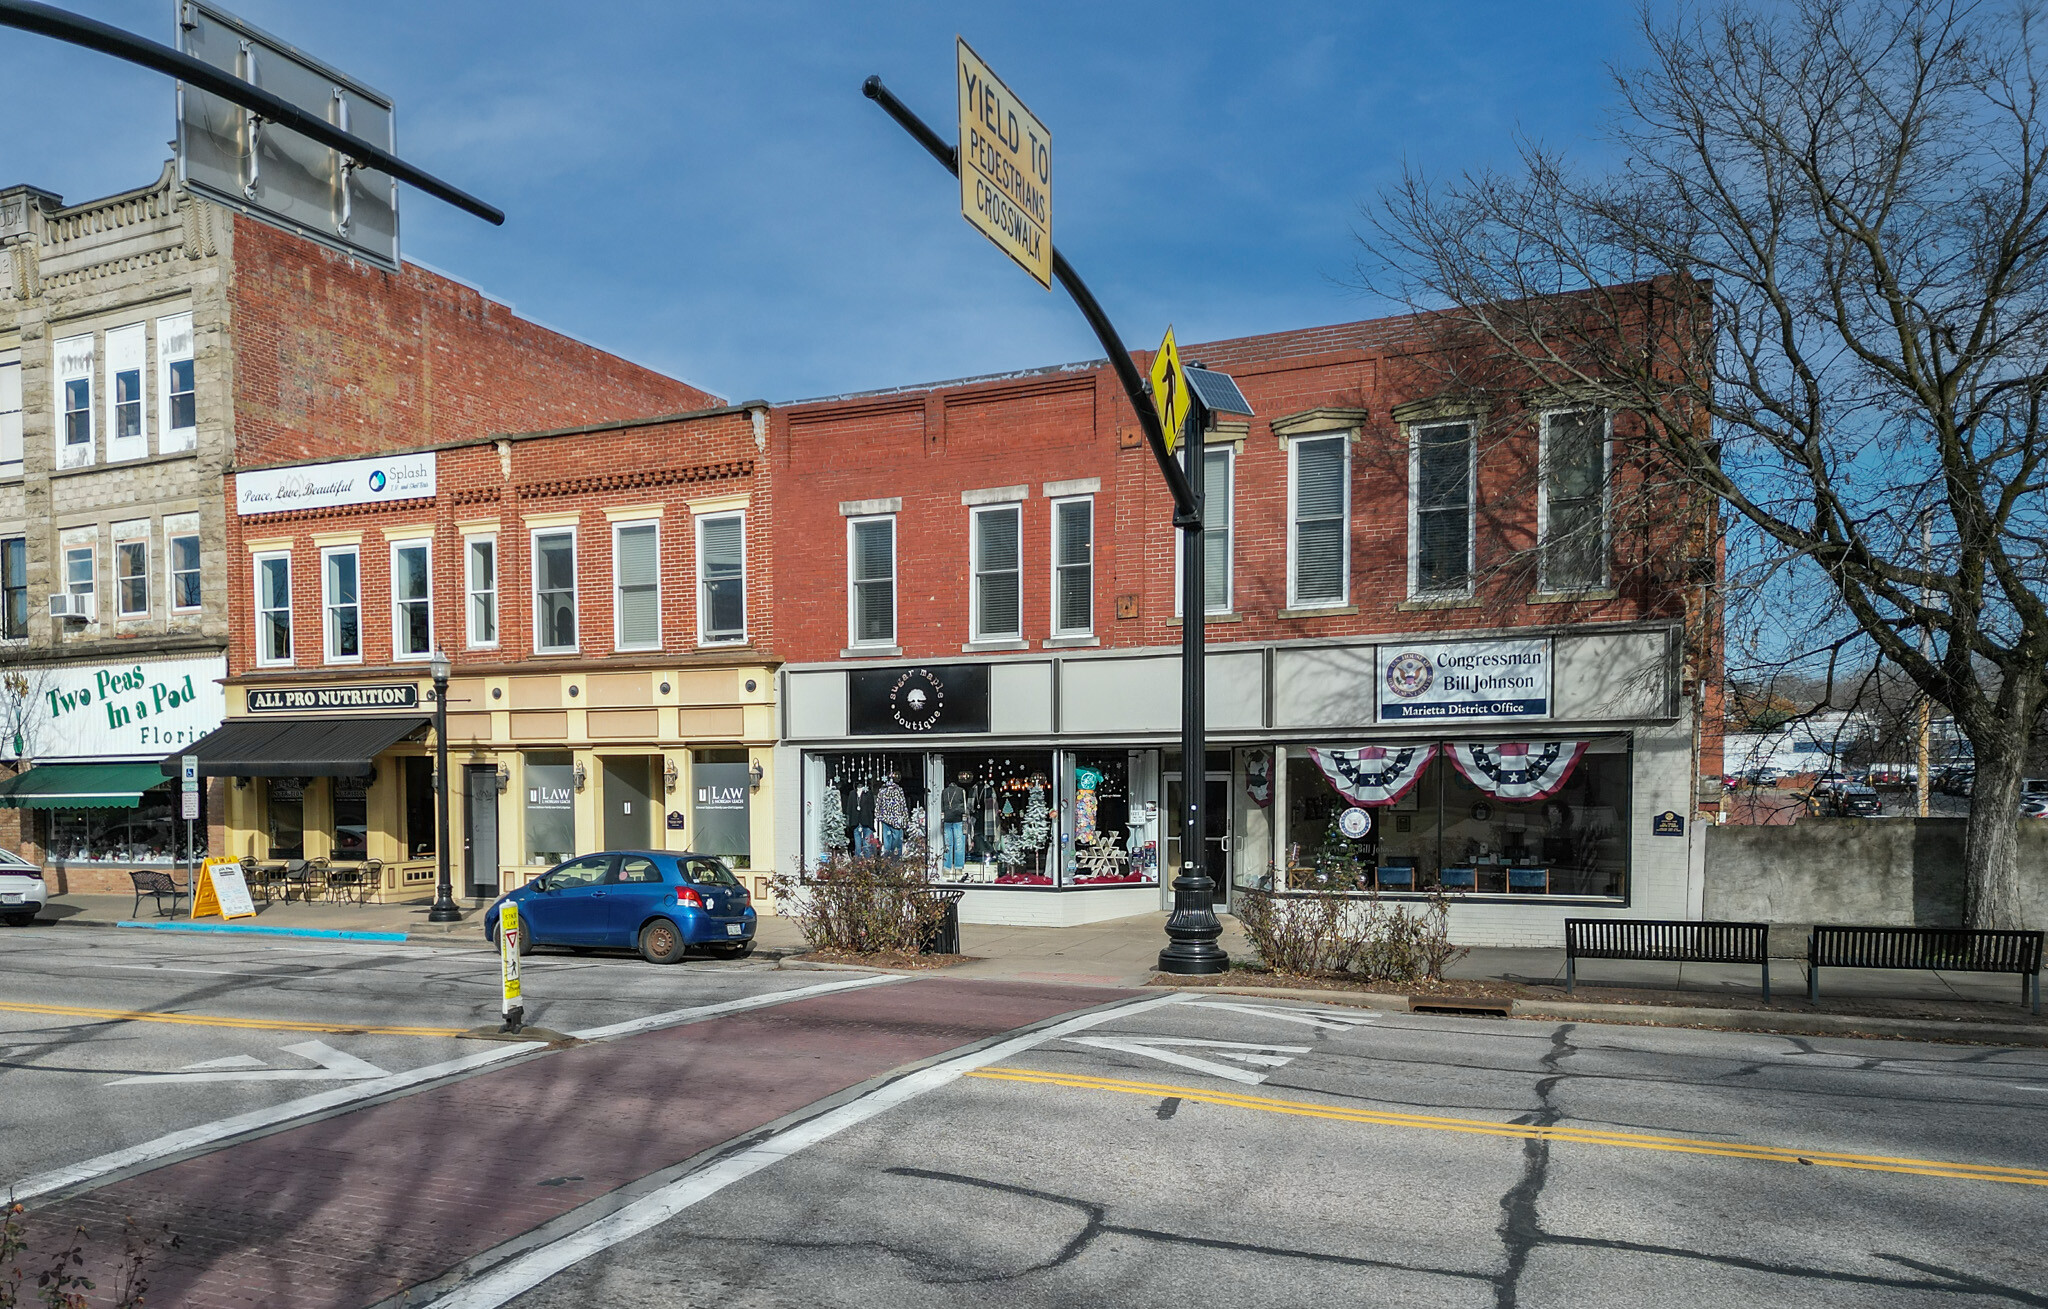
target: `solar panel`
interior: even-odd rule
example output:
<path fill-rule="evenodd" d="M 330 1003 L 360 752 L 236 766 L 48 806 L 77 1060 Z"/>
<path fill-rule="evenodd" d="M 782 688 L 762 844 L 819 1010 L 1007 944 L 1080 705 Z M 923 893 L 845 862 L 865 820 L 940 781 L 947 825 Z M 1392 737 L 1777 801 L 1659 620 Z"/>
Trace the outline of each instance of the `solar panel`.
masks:
<path fill-rule="evenodd" d="M 397 186 L 389 174 L 357 165 L 330 148 L 280 126 L 215 95 L 181 82 L 178 89 L 178 160 L 181 178 L 194 190 L 232 208 L 388 268 L 398 267 Z M 391 100 L 203 0 L 185 0 L 179 7 L 178 48 L 184 53 L 252 83 L 365 140 L 396 149 Z"/>
<path fill-rule="evenodd" d="M 1184 364 L 1183 371 L 1189 386 L 1201 403 L 1212 413 L 1228 413 L 1252 416 L 1254 411 L 1231 376 L 1227 374 Z"/>

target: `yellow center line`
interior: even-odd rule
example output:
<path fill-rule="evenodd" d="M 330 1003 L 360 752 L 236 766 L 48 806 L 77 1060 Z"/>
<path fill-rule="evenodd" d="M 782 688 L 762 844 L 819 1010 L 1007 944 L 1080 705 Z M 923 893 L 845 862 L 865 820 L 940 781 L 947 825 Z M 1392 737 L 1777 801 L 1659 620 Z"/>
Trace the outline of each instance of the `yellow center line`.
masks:
<path fill-rule="evenodd" d="M 1353 1123 L 1745 1159 L 1769 1162 L 2048 1186 L 2048 1170 L 1994 1165 L 1821 1151 L 1579 1127 L 1530 1125 L 1336 1106 L 1215 1090 L 1026 1069 L 988 1068 L 966 1073 L 970 1077 L 1149 1096 L 1173 1096 L 1189 1102 Z"/>
<path fill-rule="evenodd" d="M 455 1028 L 307 1022 L 281 1019 L 242 1018 L 206 1015 L 122 1010 L 0 1001 L 0 1011 L 52 1016 L 89 1018 L 113 1021 L 137 1021 L 208 1027 L 349 1034 L 363 1034 L 435 1037 L 453 1037 L 462 1035 L 464 1030 Z"/>

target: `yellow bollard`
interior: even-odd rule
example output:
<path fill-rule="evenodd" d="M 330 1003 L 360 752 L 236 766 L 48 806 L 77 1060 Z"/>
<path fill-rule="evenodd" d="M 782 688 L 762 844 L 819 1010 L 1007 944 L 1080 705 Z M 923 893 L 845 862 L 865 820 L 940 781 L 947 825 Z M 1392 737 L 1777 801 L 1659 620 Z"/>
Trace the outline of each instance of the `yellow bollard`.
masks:
<path fill-rule="evenodd" d="M 503 1032 L 515 1034 L 520 1032 L 523 1021 L 523 1009 L 518 942 L 519 918 L 516 903 L 508 900 L 500 908 L 499 940 L 501 963 Z"/>

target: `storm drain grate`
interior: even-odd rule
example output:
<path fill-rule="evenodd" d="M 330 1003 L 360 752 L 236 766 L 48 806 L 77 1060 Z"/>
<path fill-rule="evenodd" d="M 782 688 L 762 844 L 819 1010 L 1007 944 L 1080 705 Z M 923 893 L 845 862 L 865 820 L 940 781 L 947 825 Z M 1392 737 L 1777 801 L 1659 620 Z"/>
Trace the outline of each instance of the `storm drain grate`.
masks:
<path fill-rule="evenodd" d="M 1438 1015 L 1505 1018 L 1511 1015 L 1510 1005 L 1506 1002 L 1476 1001 L 1439 1002 L 1419 1001 L 1410 1003 L 1410 1012 Z"/>

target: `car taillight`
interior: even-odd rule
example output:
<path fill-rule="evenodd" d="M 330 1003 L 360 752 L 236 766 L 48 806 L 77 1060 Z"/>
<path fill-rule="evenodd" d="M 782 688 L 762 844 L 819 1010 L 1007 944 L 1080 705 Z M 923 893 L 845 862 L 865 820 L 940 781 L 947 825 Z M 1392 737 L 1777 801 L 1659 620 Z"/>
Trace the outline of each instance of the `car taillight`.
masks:
<path fill-rule="evenodd" d="M 676 903 L 680 906 L 686 906 L 701 909 L 705 908 L 702 899 L 694 888 L 680 885 L 676 890 Z"/>

